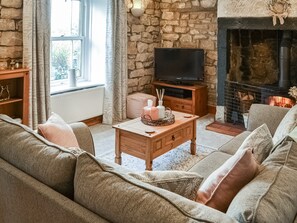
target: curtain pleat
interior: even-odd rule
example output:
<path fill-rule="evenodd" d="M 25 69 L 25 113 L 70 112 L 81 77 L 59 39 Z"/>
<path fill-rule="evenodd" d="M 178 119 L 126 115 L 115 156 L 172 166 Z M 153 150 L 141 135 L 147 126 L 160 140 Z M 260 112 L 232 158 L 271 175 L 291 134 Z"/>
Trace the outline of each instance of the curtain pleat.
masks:
<path fill-rule="evenodd" d="M 106 74 L 105 91 L 104 102 L 103 123 L 110 124 L 126 119 L 126 111 L 127 85 L 128 80 L 127 75 L 127 14 L 126 9 L 125 0 L 116 0 L 112 1 L 108 1 L 107 6 L 107 19 L 106 42 Z"/>
<path fill-rule="evenodd" d="M 23 65 L 31 69 L 30 76 L 29 108 L 29 125 L 35 129 L 39 123 L 44 123 L 50 114 L 50 39 L 51 35 L 50 30 L 50 12 L 51 0 L 44 1 L 36 0 L 23 0 Z"/>

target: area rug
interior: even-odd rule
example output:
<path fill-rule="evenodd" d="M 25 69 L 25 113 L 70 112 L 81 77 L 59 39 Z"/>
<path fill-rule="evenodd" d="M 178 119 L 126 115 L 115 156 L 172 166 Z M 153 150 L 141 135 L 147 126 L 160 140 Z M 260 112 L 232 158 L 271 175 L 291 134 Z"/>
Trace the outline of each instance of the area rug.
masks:
<path fill-rule="evenodd" d="M 196 155 L 190 155 L 190 142 L 186 142 L 178 147 L 164 154 L 153 160 L 153 170 L 181 170 L 186 171 L 195 165 L 198 161 L 202 159 L 207 155 L 215 150 L 215 149 L 200 145 L 196 146 L 197 150 Z M 122 166 L 131 170 L 136 171 L 145 171 L 145 161 L 141 159 L 134 157 L 124 153 L 122 153 Z M 114 162 L 115 155 L 113 151 L 112 151 L 100 156 L 100 157 L 109 161 Z"/>

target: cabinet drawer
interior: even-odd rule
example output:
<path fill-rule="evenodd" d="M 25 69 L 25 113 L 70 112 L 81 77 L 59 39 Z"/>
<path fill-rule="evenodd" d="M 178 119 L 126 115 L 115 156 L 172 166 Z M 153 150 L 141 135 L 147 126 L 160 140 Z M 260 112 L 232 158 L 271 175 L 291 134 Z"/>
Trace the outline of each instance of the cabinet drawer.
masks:
<path fill-rule="evenodd" d="M 165 146 L 173 143 L 183 139 L 183 129 L 181 129 L 177 131 L 169 134 L 165 136 L 164 144 Z"/>
<path fill-rule="evenodd" d="M 185 104 L 178 102 L 173 102 L 172 105 L 172 109 L 178 111 L 189 113 L 192 113 L 192 105 L 190 104 Z"/>

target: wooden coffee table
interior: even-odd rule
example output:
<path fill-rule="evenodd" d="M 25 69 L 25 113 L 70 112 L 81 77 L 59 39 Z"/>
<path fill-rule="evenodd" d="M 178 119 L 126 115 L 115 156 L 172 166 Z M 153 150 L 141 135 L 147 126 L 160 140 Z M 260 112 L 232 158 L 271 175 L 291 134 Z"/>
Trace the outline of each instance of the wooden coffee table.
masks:
<path fill-rule="evenodd" d="M 151 126 L 143 124 L 140 118 L 138 118 L 119 124 L 113 126 L 116 132 L 115 137 L 115 162 L 121 165 L 121 153 L 123 152 L 141 159 L 145 160 L 146 166 L 146 170 L 152 170 L 153 159 L 173 149 L 189 140 L 191 140 L 190 150 L 192 155 L 196 155 L 196 121 L 199 117 L 195 115 L 191 115 L 184 113 L 172 111 L 175 116 L 175 123 L 167 126 Z"/>

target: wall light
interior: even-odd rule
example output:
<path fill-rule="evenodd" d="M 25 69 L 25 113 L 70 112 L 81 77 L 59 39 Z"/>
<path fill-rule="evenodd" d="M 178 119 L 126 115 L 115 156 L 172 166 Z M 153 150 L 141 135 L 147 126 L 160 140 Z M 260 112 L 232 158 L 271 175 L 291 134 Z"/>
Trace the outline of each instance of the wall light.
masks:
<path fill-rule="evenodd" d="M 138 17 L 142 16 L 145 10 L 144 7 L 142 0 L 133 0 L 133 5 L 131 9 L 131 12 L 133 16 Z"/>

